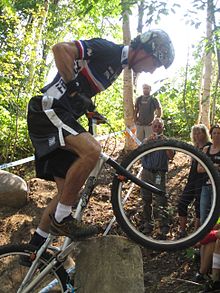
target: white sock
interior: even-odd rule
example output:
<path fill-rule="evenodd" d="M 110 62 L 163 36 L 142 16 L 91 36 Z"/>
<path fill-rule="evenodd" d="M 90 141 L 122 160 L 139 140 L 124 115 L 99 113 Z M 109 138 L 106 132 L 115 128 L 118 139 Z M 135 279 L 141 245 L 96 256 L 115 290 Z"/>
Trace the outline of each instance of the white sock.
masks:
<path fill-rule="evenodd" d="M 45 238 L 49 237 L 48 236 L 48 233 L 45 232 L 38 227 L 36 230 L 36 233 Z"/>
<path fill-rule="evenodd" d="M 213 253 L 213 261 L 212 268 L 216 269 L 220 269 L 220 254 L 217 253 Z"/>
<path fill-rule="evenodd" d="M 70 215 L 72 210 L 72 206 L 70 206 L 62 204 L 59 202 L 57 206 L 55 214 L 55 218 L 57 222 L 61 222 L 64 218 Z"/>

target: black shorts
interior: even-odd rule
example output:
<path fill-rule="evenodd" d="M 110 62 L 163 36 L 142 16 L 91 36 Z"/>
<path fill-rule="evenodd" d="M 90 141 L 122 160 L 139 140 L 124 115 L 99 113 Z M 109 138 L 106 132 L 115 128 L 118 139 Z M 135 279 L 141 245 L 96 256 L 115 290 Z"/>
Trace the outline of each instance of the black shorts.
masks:
<path fill-rule="evenodd" d="M 36 177 L 43 179 L 48 180 L 54 181 L 54 177 L 65 178 L 68 170 L 73 163 L 77 160 L 78 156 L 75 154 L 67 150 L 62 149 L 58 149 L 43 157 L 39 158 L 36 155 L 35 160 Z"/>
<path fill-rule="evenodd" d="M 48 96 L 36 96 L 31 99 L 28 106 L 28 114 L 27 119 L 29 135 L 31 139 L 33 145 L 35 149 L 36 157 L 41 158 L 51 153 L 57 149 L 65 146 L 64 138 L 70 134 L 77 135 L 81 133 L 86 131 L 76 120 L 86 112 L 86 108 L 82 106 L 82 101 L 81 96 L 77 94 L 73 97 L 70 97 L 66 94 L 58 100 L 52 97 Z"/>

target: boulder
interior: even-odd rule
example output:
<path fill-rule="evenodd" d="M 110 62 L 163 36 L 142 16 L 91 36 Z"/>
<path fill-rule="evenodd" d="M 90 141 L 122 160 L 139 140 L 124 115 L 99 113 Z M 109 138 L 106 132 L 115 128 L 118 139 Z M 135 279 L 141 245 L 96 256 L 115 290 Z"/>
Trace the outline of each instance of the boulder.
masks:
<path fill-rule="evenodd" d="M 76 273 L 74 286 L 79 293 L 87 293 L 91 292 L 100 293 L 144 293 L 144 288 L 143 265 L 142 254 L 139 246 L 126 238 L 112 235 L 113 236 L 107 236 L 81 241 L 78 247 L 79 251 L 75 261 L 76 263 Z"/>
<path fill-rule="evenodd" d="M 28 188 L 26 182 L 20 177 L 11 173 L 1 170 L 0 171 L 0 206 L 7 206 L 15 208 L 19 208 L 25 205 L 27 201 L 27 196 Z"/>

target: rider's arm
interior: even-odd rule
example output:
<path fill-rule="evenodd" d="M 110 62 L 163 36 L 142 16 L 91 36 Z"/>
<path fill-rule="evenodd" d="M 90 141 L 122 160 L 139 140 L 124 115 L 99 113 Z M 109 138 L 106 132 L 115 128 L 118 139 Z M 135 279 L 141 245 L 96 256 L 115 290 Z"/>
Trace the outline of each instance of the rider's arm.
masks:
<path fill-rule="evenodd" d="M 55 62 L 58 70 L 63 79 L 66 83 L 72 80 L 74 76 L 74 62 L 78 57 L 79 55 L 78 50 L 74 42 L 62 42 L 53 46 L 52 49 L 54 56 Z"/>

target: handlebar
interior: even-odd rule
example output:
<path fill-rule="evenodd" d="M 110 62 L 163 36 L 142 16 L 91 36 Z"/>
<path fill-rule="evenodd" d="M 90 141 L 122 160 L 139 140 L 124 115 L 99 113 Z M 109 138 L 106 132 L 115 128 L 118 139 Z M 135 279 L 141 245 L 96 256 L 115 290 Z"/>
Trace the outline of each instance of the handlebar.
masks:
<path fill-rule="evenodd" d="M 90 111 L 86 113 L 86 115 L 88 119 L 89 132 L 93 135 L 97 134 L 96 133 L 96 128 L 95 126 L 99 124 L 102 124 L 107 123 L 107 119 L 102 115 L 96 111 Z"/>
<path fill-rule="evenodd" d="M 88 119 L 88 120 L 93 119 L 97 120 L 96 121 L 96 124 L 102 124 L 107 123 L 107 119 L 102 115 L 96 111 L 92 111 L 94 112 L 87 112 L 86 115 Z"/>

